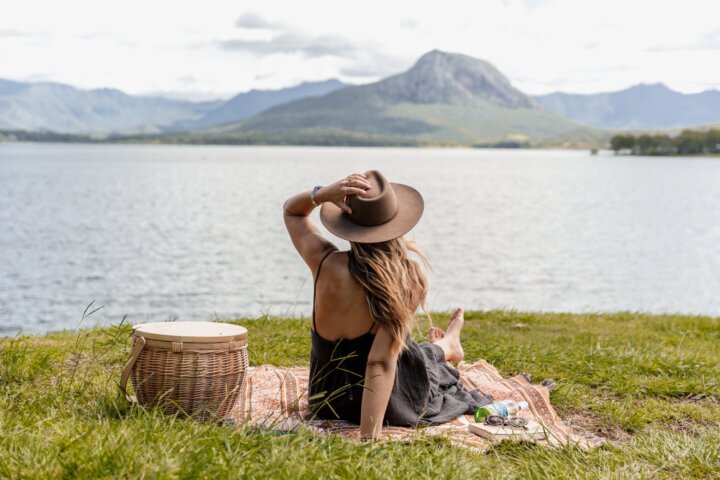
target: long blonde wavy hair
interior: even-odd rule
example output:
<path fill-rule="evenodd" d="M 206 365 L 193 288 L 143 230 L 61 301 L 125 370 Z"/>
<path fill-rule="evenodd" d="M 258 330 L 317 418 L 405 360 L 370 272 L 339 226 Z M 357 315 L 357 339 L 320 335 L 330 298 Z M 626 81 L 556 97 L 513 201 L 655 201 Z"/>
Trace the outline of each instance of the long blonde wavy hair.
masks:
<path fill-rule="evenodd" d="M 364 289 L 371 315 L 375 321 L 385 327 L 392 337 L 391 349 L 395 353 L 400 353 L 406 348 L 406 340 L 412 329 L 417 309 L 421 306 L 425 311 L 425 302 L 428 291 L 428 281 L 419 263 L 409 256 L 414 253 L 429 269 L 427 259 L 414 241 L 402 237 L 391 240 L 377 243 L 360 243 L 350 242 L 349 269 L 352 275 L 357 279 Z"/>

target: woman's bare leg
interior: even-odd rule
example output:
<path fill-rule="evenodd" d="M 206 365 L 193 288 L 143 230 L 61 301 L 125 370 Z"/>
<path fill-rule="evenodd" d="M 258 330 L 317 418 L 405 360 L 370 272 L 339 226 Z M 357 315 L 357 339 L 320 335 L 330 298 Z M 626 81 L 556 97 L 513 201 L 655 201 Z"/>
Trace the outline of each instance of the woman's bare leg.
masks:
<path fill-rule="evenodd" d="M 434 343 L 442 348 L 444 352 L 446 361 L 451 362 L 458 362 L 462 361 L 464 354 L 460 341 L 460 333 L 464 324 L 463 310 L 457 307 L 454 311 L 446 332 L 434 327 L 431 328 L 429 333 L 430 343 Z"/>

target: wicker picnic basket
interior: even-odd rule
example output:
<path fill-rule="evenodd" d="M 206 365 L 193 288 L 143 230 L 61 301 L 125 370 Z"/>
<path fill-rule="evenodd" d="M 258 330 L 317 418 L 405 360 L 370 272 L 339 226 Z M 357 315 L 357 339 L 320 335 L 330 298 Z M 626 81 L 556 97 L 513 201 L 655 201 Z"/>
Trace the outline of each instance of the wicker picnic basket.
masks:
<path fill-rule="evenodd" d="M 220 420 L 227 417 L 245 387 L 245 381 L 248 368 L 247 341 L 247 330 L 241 326 L 211 322 L 160 322 L 138 325 L 133 328 L 133 347 L 131 355 L 123 371 L 120 383 L 121 389 L 128 399 L 143 406 L 162 408 L 168 414 L 181 413 L 200 419 Z M 127 395 L 127 378 L 131 378 L 136 397 Z"/>

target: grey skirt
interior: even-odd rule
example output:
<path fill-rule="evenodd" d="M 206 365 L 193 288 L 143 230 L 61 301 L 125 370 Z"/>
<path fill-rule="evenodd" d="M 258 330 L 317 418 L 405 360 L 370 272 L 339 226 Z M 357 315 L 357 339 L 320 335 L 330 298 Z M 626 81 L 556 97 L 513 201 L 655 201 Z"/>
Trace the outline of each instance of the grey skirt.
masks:
<path fill-rule="evenodd" d="M 384 420 L 386 424 L 404 426 L 430 425 L 444 423 L 464 414 L 473 414 L 478 407 L 491 403 L 491 398 L 476 391 L 465 389 L 459 381 L 460 374 L 458 370 L 445 362 L 443 350 L 438 346 L 427 342 L 419 343 L 409 340 L 408 348 L 398 358 L 396 377 Z"/>

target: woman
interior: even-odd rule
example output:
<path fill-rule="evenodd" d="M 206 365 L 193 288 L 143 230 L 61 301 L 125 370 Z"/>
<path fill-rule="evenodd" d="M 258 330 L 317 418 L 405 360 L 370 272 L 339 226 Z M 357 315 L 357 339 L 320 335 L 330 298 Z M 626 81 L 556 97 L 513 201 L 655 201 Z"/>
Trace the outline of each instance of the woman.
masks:
<path fill-rule="evenodd" d="M 461 362 L 463 353 L 459 337 L 463 324 L 463 311 L 456 308 L 446 333 L 436 328 L 430 328 L 429 342 L 415 343 L 410 336 L 416 310 L 423 305 L 427 295 L 428 283 L 418 263 L 409 257 L 412 252 L 426 261 L 413 244 L 402 237 L 420 220 L 424 204 L 421 195 L 411 187 L 388 182 L 379 171 L 370 171 L 363 174 L 353 174 L 331 185 L 300 193 L 288 199 L 284 206 L 285 223 L 295 247 L 314 275 L 313 321 L 309 397 L 310 407 L 318 416 L 344 419 L 360 424 L 361 438 L 377 438 L 383 424 L 408 425 L 443 423 L 488 403 L 489 399 L 474 391 L 466 391 L 459 382 L 459 372 L 447 362 Z M 322 204 L 320 219 L 330 232 L 350 242 L 350 251 L 341 252 L 329 241 L 325 239 L 310 218 L 313 208 Z"/>

